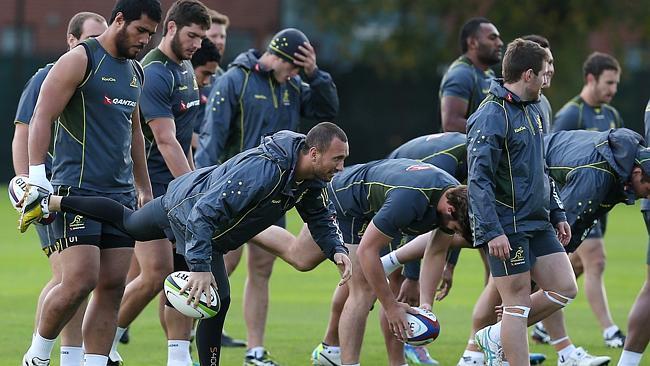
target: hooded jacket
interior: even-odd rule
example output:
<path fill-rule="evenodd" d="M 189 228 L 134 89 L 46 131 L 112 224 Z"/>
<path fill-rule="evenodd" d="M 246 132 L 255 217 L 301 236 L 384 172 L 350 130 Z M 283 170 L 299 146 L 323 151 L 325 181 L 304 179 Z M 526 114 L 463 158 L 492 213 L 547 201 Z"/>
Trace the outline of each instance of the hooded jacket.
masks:
<path fill-rule="evenodd" d="M 295 171 L 299 155 L 305 140 L 304 135 L 289 131 L 281 131 L 271 136 L 265 137 L 259 146 L 241 153 L 221 165 L 199 169 L 173 180 L 162 200 L 176 240 L 176 250 L 185 256 L 191 271 L 209 271 L 213 251 L 221 253 L 236 249 L 263 230 L 272 225 L 295 205 L 302 219 L 307 223 L 313 238 L 327 257 L 332 260 L 335 253 L 347 253 L 336 219 L 336 210 L 327 197 L 326 182 L 316 179 L 296 182 Z"/>
<path fill-rule="evenodd" d="M 483 245 L 499 235 L 527 231 L 550 229 L 559 222 L 566 220 L 561 203 L 547 174 L 544 159 L 543 132 L 541 112 L 535 102 L 525 102 L 504 87 L 502 81 L 494 80 L 491 86 L 490 92 L 479 108 L 468 120 L 468 186 L 470 222 L 472 226 L 475 246 Z"/>
<path fill-rule="evenodd" d="M 641 135 L 629 129 L 622 128 L 602 132 L 578 130 L 558 132 L 545 137 L 546 153 L 546 160 L 551 177 L 558 184 L 560 197 L 566 210 L 567 221 L 571 226 L 572 238 L 566 251 L 573 251 L 584 239 L 596 220 L 619 203 L 634 204 L 634 192 L 626 190 L 635 162 L 637 150 L 646 144 Z"/>
<path fill-rule="evenodd" d="M 311 118 L 319 121 L 333 120 L 339 110 L 339 102 L 335 86 L 330 75 L 318 69 L 311 79 L 304 82 L 298 75 L 281 84 L 276 81 L 272 72 L 263 70 L 259 62 L 261 54 L 254 50 L 250 50 L 239 55 L 229 66 L 228 71 L 218 78 L 209 95 L 200 134 L 199 145 L 195 158 L 197 167 L 204 167 L 220 163 L 240 152 L 257 146 L 261 137 L 282 130 L 297 130 L 301 117 Z"/>

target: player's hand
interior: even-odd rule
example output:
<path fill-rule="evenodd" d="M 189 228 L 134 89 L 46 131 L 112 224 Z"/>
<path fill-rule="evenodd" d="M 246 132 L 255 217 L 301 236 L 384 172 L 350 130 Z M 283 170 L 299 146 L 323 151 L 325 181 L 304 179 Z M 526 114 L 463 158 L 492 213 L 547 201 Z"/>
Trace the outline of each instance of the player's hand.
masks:
<path fill-rule="evenodd" d="M 337 286 L 343 286 L 351 277 L 352 273 L 352 266 L 351 261 L 347 255 L 343 253 L 335 253 L 333 258 L 338 268 L 341 275 L 341 280 Z"/>
<path fill-rule="evenodd" d="M 570 225 L 565 221 L 561 221 L 563 222 L 559 222 L 556 226 L 558 239 L 563 246 L 565 246 L 569 244 L 571 237 L 571 230 Z"/>
<path fill-rule="evenodd" d="M 191 304 L 195 308 L 199 305 L 200 299 L 203 293 L 210 304 L 213 300 L 210 288 L 212 285 L 216 290 L 217 288 L 216 282 L 211 272 L 190 272 L 187 284 L 181 289 L 180 294 L 188 292 L 188 296 L 187 305 Z"/>
<path fill-rule="evenodd" d="M 427 311 L 431 312 L 432 310 L 432 306 L 431 304 L 423 303 L 424 304 L 420 304 L 419 307 L 420 308 Z"/>
<path fill-rule="evenodd" d="M 504 261 L 510 257 L 510 252 L 512 249 L 507 238 L 505 233 L 494 238 L 488 242 L 489 254 L 498 258 Z"/>
<path fill-rule="evenodd" d="M 29 173 L 26 183 L 27 181 L 28 186 L 35 186 L 42 191 L 46 191 L 51 194 L 54 194 L 53 186 L 47 178 L 44 163 L 39 165 L 29 165 Z M 25 190 L 28 191 L 28 189 Z"/>
<path fill-rule="evenodd" d="M 500 321 L 502 319 L 503 313 L 503 305 L 501 304 L 495 306 L 495 312 L 497 319 L 497 321 Z"/>
<path fill-rule="evenodd" d="M 408 304 L 399 302 L 395 302 L 390 306 L 385 309 L 385 315 L 389 325 L 389 328 L 398 340 L 402 342 L 406 341 L 409 335 L 410 329 L 406 320 L 406 313 L 417 314 L 416 310 L 412 309 Z"/>
<path fill-rule="evenodd" d="M 303 45 L 299 46 L 299 52 L 294 52 L 294 64 L 302 68 L 308 77 L 312 77 L 317 69 L 316 60 L 316 54 L 314 49 L 310 43 L 304 41 Z"/>
<path fill-rule="evenodd" d="M 437 290 L 436 301 L 439 301 L 445 298 L 449 293 L 453 283 L 453 279 L 454 265 L 447 263 L 443 271 L 440 287 Z"/>
<path fill-rule="evenodd" d="M 397 297 L 397 301 L 406 303 L 412 306 L 417 306 L 419 302 L 419 281 L 406 278 L 402 283 L 399 293 Z"/>

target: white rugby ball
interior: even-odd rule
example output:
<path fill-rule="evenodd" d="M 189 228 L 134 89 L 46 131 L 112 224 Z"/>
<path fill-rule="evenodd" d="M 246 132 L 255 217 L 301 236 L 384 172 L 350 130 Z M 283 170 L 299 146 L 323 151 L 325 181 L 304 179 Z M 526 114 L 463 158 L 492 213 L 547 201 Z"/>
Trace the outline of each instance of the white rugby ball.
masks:
<path fill-rule="evenodd" d="M 10 201 L 13 207 L 20 212 L 22 207 L 17 206 L 22 199 L 24 195 L 25 191 L 27 187 L 27 177 L 23 176 L 16 176 L 11 179 L 8 185 L 8 193 Z"/>
<path fill-rule="evenodd" d="M 413 346 L 422 346 L 430 343 L 438 337 L 440 330 L 440 325 L 435 315 L 430 311 L 414 307 L 412 309 L 416 310 L 419 314 L 413 314 L 407 313 L 406 317 L 409 327 L 409 336 L 405 342 Z"/>
<path fill-rule="evenodd" d="M 192 318 L 203 319 L 215 316 L 218 312 L 220 308 L 220 299 L 215 289 L 211 287 L 212 302 L 208 303 L 205 294 L 201 294 L 200 302 L 196 308 L 192 305 L 187 305 L 188 295 L 188 291 L 180 295 L 180 291 L 187 283 L 191 272 L 183 271 L 178 271 L 172 273 L 166 277 L 164 284 L 164 292 L 167 298 L 176 310 L 187 316 Z"/>

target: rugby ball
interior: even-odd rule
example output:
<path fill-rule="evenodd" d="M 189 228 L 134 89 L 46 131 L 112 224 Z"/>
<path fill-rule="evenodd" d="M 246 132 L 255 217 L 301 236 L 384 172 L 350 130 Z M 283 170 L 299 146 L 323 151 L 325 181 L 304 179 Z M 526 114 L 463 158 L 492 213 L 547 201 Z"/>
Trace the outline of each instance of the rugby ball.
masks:
<path fill-rule="evenodd" d="M 12 205 L 17 211 L 21 212 L 22 208 L 18 206 L 24 195 L 25 191 L 27 187 L 27 176 L 16 176 L 11 179 L 8 185 L 8 193 L 10 201 Z"/>
<path fill-rule="evenodd" d="M 203 319 L 212 317 L 216 315 L 220 308 L 220 299 L 216 291 L 211 286 L 212 302 L 208 304 L 205 294 L 201 294 L 200 302 L 196 308 L 192 305 L 187 304 L 188 296 L 187 291 L 180 295 L 181 290 L 187 283 L 191 272 L 183 271 L 176 271 L 167 276 L 164 282 L 164 292 L 167 298 L 176 310 L 187 316 L 192 318 Z"/>
<path fill-rule="evenodd" d="M 419 308 L 413 307 L 418 313 L 414 314 L 407 313 L 406 317 L 409 327 L 409 335 L 406 341 L 409 345 L 416 346 L 421 346 L 429 344 L 438 337 L 440 330 L 440 325 L 435 315 L 430 311 Z"/>

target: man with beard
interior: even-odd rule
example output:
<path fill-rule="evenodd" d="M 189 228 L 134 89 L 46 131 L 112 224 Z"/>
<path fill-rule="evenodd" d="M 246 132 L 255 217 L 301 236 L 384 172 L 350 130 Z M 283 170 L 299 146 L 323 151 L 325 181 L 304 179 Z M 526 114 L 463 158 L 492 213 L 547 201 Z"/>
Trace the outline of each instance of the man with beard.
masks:
<path fill-rule="evenodd" d="M 580 94 L 572 99 L 556 114 L 553 126 L 553 131 L 582 129 L 586 130 L 605 131 L 609 129 L 623 127 L 623 122 L 617 110 L 608 104 L 616 93 L 621 71 L 618 61 L 610 55 L 594 51 L 587 59 L 583 65 L 584 84 Z M 604 274 L 606 258 L 603 238 L 606 230 L 607 215 L 603 215 L 598 221 L 582 244 L 570 257 L 577 277 L 585 273 L 584 289 L 589 303 L 603 331 L 603 337 L 606 346 L 615 348 L 622 347 L 625 341 L 625 336 L 614 322 L 609 309 L 603 278 Z"/>
<path fill-rule="evenodd" d="M 270 227 L 287 211 L 295 207 L 306 223 L 316 244 L 305 242 L 317 252 L 311 267 L 299 267 L 308 271 L 327 257 L 338 265 L 344 283 L 350 278 L 352 269 L 336 218 L 336 211 L 327 194 L 326 184 L 338 172 L 342 171 L 349 149 L 345 133 L 333 123 L 323 122 L 314 127 L 305 135 L 285 130 L 266 137 L 258 147 L 242 152 L 221 165 L 196 170 L 173 180 L 166 193 L 135 211 L 115 201 L 101 197 L 69 197 L 53 196 L 31 187 L 26 197 L 21 221 L 28 225 L 53 210 L 69 211 L 88 216 L 112 224 L 122 232 L 141 241 L 165 238 L 175 240 L 177 252 L 183 254 L 191 272 L 183 291 L 187 290 L 195 307 L 203 294 L 209 297 L 211 285 L 217 290 L 220 301 L 220 309 L 214 317 L 200 320 L 197 331 L 197 347 L 201 365 L 219 365 L 221 333 L 230 301 L 230 288 L 223 261 L 223 254 L 238 247 Z M 303 262 L 303 251 L 295 250 L 295 243 L 273 241 L 263 247 L 293 264 Z"/>
<path fill-rule="evenodd" d="M 134 59 L 139 51 L 148 43 L 162 15 L 158 0 L 119 0 L 113 9 L 108 28 L 100 37 L 88 39 L 58 59 L 43 83 L 29 129 L 29 173 L 28 184 L 46 192 L 53 192 L 55 186 L 58 193 L 67 196 L 100 195 L 113 198 L 130 207 L 147 202 L 152 196 L 144 152 L 144 144 L 137 107 L 144 78 L 142 67 Z M 54 341 L 64 326 L 92 290 L 93 296 L 86 313 L 87 326 L 84 332 L 85 366 L 106 365 L 116 327 L 117 314 L 124 288 L 125 278 L 133 251 L 133 240 L 109 225 L 90 220 L 78 215 L 63 214 L 57 216 L 53 224 L 62 266 L 62 282 L 53 288 L 43 303 L 41 318 L 30 347 L 23 358 L 23 365 L 48 365 Z M 51 184 L 46 175 L 44 163 L 50 143 L 52 123 L 56 120 L 58 132 L 53 143 L 56 154 L 53 160 Z"/>
<path fill-rule="evenodd" d="M 193 67 L 190 60 L 195 51 L 201 47 L 201 42 L 211 24 L 207 9 L 199 0 L 180 0 L 172 4 L 166 15 L 161 43 L 144 57 L 142 61 L 146 81 L 139 103 L 144 136 L 148 170 L 154 198 L 164 194 L 170 181 L 177 177 L 189 172 L 194 168 L 191 148 L 192 126 L 199 109 L 199 94 Z M 134 252 L 141 269 L 140 274 L 126 287 L 118 315 L 117 330 L 110 356 L 111 362 L 122 361 L 116 349 L 119 340 L 126 329 L 145 307 L 162 289 L 164 279 L 170 272 L 188 269 L 181 257 L 175 259 L 171 242 L 163 239 L 150 242 L 136 242 Z M 189 343 L 192 321 L 167 304 L 163 311 L 168 343 L 168 366 L 184 366 L 191 362 Z"/>
<path fill-rule="evenodd" d="M 12 158 L 16 175 L 27 176 L 29 164 L 28 151 L 28 132 L 29 126 L 43 81 L 55 63 L 50 63 L 37 71 L 27 83 L 21 95 L 14 120 L 15 130 L 12 146 Z M 51 289 L 59 284 L 61 280 L 60 256 L 57 249 L 52 225 L 37 225 L 35 228 L 40 240 L 41 248 L 48 259 L 53 276 L 43 288 L 38 300 L 35 319 L 36 331 L 40 316 L 41 305 Z M 65 326 L 61 332 L 60 364 L 63 366 L 80 365 L 83 359 L 81 327 L 85 308 L 82 304 L 74 317 Z M 67 31 L 67 43 L 70 50 L 86 39 L 99 36 L 106 30 L 107 26 L 105 18 L 99 14 L 88 12 L 81 12 L 74 15 L 70 20 Z M 46 162 L 46 172 L 49 177 L 51 173 L 51 156 L 48 156 Z"/>
<path fill-rule="evenodd" d="M 284 129 L 297 130 L 301 117 L 319 120 L 333 119 L 338 112 L 339 103 L 335 86 L 330 75 L 317 67 L 315 50 L 305 35 L 299 29 L 289 28 L 281 31 L 274 36 L 263 54 L 255 50 L 250 50 L 239 55 L 224 74 L 218 78 L 210 93 L 201 132 L 195 161 L 198 168 L 217 164 L 246 149 L 256 146 L 262 136 Z M 275 256 L 253 245 L 249 245 L 248 268 L 244 299 L 244 315 L 247 326 L 247 350 L 244 363 L 248 365 L 262 366 L 275 365 L 264 347 L 264 334 L 268 305 L 268 287 Z M 234 269 L 240 254 L 235 251 L 235 260 L 226 257 L 230 274 Z M 285 221 L 283 216 L 275 225 L 285 227 Z M 298 76 L 302 70 L 305 77 Z"/>
<path fill-rule="evenodd" d="M 495 25 L 485 18 L 472 18 L 465 23 L 461 29 L 459 38 L 462 55 L 453 62 L 443 77 L 439 92 L 441 119 L 441 126 L 444 131 L 466 132 L 467 119 L 478 107 L 489 91 L 490 83 L 495 76 L 493 71 L 489 67 L 498 63 L 501 59 L 501 49 L 503 45 L 500 35 Z"/>

